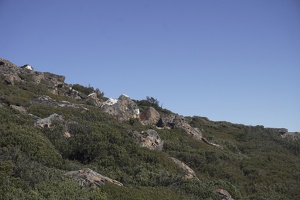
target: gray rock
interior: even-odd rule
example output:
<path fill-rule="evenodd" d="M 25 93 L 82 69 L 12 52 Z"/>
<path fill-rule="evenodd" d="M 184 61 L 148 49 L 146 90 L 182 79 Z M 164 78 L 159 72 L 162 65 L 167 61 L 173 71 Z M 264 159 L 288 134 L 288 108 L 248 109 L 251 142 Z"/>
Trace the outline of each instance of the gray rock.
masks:
<path fill-rule="evenodd" d="M 135 138 L 138 144 L 139 144 L 143 147 L 145 147 L 151 150 L 162 150 L 163 146 L 163 141 L 155 130 L 150 129 L 145 131 L 140 132 L 136 131 L 129 131 L 128 133 Z"/>
<path fill-rule="evenodd" d="M 181 161 L 175 158 L 171 157 L 171 158 L 179 167 L 180 168 L 184 171 L 185 175 L 185 177 L 186 179 L 197 178 L 197 177 L 194 171 L 187 165 Z"/>
<path fill-rule="evenodd" d="M 57 75 L 52 73 L 46 72 L 44 72 L 45 81 L 47 86 L 48 86 L 48 90 L 52 93 L 57 95 L 58 93 L 58 89 L 63 87 L 65 78 L 65 76 Z"/>
<path fill-rule="evenodd" d="M 158 122 L 160 118 L 160 116 L 159 112 L 154 109 L 156 108 L 150 107 L 149 108 L 145 110 L 145 111 L 140 114 L 140 119 L 142 123 L 142 124 L 147 125 L 156 125 Z"/>
<path fill-rule="evenodd" d="M 118 120 L 123 121 L 128 120 L 134 118 L 139 118 L 139 113 L 140 115 L 139 109 L 136 103 L 132 100 L 126 95 L 122 95 L 117 99 L 110 99 L 103 103 L 102 103 L 101 107 L 103 110 L 103 111 L 108 113 L 113 116 Z"/>
<path fill-rule="evenodd" d="M 124 185 L 120 182 L 102 175 L 88 168 L 87 168 L 76 171 L 72 171 L 65 173 L 65 175 L 73 177 L 77 183 L 81 185 L 81 186 L 88 187 L 96 188 L 108 182 L 115 184 L 119 186 L 123 186 Z"/>
<path fill-rule="evenodd" d="M 54 120 L 63 121 L 63 120 L 62 116 L 55 113 L 46 118 L 42 119 L 38 119 L 34 125 L 36 126 L 34 127 L 47 128 L 51 128 L 51 125 Z"/>
<path fill-rule="evenodd" d="M 27 113 L 27 112 L 26 108 L 22 107 L 23 106 L 10 105 L 10 108 L 14 110 L 18 111 L 22 113 Z"/>
<path fill-rule="evenodd" d="M 187 133 L 197 140 L 202 140 L 202 137 L 203 135 L 201 131 L 195 128 L 194 128 L 187 123 L 184 117 L 176 115 L 171 114 L 162 118 L 159 120 L 158 127 L 180 128 L 184 129 Z"/>

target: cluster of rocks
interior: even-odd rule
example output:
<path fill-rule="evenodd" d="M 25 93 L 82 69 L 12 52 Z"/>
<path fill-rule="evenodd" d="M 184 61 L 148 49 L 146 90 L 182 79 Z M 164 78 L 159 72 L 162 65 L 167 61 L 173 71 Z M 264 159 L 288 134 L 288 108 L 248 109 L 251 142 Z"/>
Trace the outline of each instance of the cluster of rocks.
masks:
<path fill-rule="evenodd" d="M 24 82 L 26 81 L 31 82 L 38 85 L 39 84 L 43 84 L 47 86 L 48 90 L 54 94 L 59 94 L 59 88 L 62 88 L 64 85 L 65 77 L 60 75 L 53 74 L 48 72 L 36 72 L 33 67 L 27 64 L 21 67 L 19 67 L 7 60 L 0 58 L 0 81 L 5 83 L 9 85 L 14 85 L 19 82 Z"/>
<path fill-rule="evenodd" d="M 86 95 L 72 88 L 72 86 L 64 83 L 66 77 L 46 72 L 35 72 L 33 67 L 29 65 L 24 65 L 23 67 L 19 67 L 8 61 L 0 58 L 0 81 L 8 84 L 13 85 L 19 82 L 29 81 L 37 85 L 42 84 L 46 85 L 49 91 L 57 95 L 65 95 L 75 99 L 85 99 L 92 100 L 95 106 L 99 107 L 105 112 L 113 116 L 119 121 L 124 121 L 132 119 L 139 119 L 143 125 L 152 125 L 159 129 L 166 128 L 164 129 L 182 128 L 190 135 L 197 140 L 201 140 L 209 144 L 214 145 L 203 138 L 203 134 L 197 129 L 190 126 L 184 117 L 172 114 L 163 116 L 161 116 L 159 112 L 152 107 L 150 107 L 141 113 L 137 104 L 126 95 L 122 94 L 116 99 L 110 98 L 104 102 L 100 101 L 96 92 Z M 82 170 L 67 172 L 66 175 L 73 177 L 79 184 L 83 186 L 98 187 L 107 182 L 110 182 L 122 186 L 124 185 L 117 181 L 104 176 L 90 169 L 82 169 Z M 156 131 L 152 129 L 149 129 L 141 132 L 135 131 L 126 132 L 136 139 L 136 142 L 141 146 L 153 150 L 162 150 L 164 142 Z M 85 105 L 63 101 L 54 100 L 48 96 L 42 95 L 32 100 L 32 104 L 37 104 L 55 107 L 69 107 L 80 108 L 84 110 L 88 110 Z M 61 115 L 55 113 L 47 117 L 42 119 L 35 116 L 36 120 L 35 127 L 44 128 L 51 128 L 55 121 L 64 125 L 66 132 L 64 133 L 65 137 L 71 137 L 71 135 L 68 131 L 67 124 Z M 178 159 L 170 157 L 170 159 L 181 169 L 182 169 L 187 179 L 193 178 L 197 178 L 195 172 L 187 165 Z M 23 113 L 27 112 L 26 108 L 18 106 L 11 105 L 11 108 Z M 67 93 L 66 90 L 61 90 L 61 88 L 67 88 Z"/>

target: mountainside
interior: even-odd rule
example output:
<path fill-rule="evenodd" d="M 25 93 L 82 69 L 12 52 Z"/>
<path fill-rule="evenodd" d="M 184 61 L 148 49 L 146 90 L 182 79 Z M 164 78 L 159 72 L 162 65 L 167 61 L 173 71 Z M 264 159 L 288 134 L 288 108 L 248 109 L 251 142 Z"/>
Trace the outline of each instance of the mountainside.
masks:
<path fill-rule="evenodd" d="M 0 59 L 0 189 L 1 199 L 199 199 L 300 199 L 300 133 L 289 133 L 286 129 L 268 128 L 261 126 L 248 126 L 226 122 L 215 122 L 203 117 L 197 116 L 183 117 L 159 106 L 157 99 L 151 97 L 141 100 L 135 100 L 123 94 L 116 99 L 105 97 L 101 90 L 76 84 L 65 83 L 65 77 L 47 72 L 37 72 L 31 65 L 18 66 L 4 59 Z"/>

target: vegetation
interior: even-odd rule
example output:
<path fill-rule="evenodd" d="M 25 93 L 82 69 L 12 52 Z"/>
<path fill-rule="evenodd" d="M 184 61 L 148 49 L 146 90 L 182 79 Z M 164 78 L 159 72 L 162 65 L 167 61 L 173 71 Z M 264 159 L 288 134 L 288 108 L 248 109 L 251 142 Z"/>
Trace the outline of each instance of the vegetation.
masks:
<path fill-rule="evenodd" d="M 91 105 L 89 110 L 83 110 L 72 107 L 56 107 L 49 105 L 35 104 L 31 101 L 40 95 L 47 95 L 58 100 L 65 100 L 76 103 L 74 99 L 50 94 L 45 86 L 26 83 L 10 86 L 0 83 L 0 191 L 2 199 L 175 199 L 220 199 L 215 190 L 219 187 L 230 192 L 234 199 L 300 199 L 300 142 L 282 139 L 275 129 L 268 129 L 261 126 L 247 126 L 225 122 L 214 122 L 202 117 L 186 117 L 190 125 L 202 131 L 208 140 L 221 145 L 223 149 L 217 148 L 195 140 L 181 128 L 156 130 L 164 141 L 163 151 L 151 151 L 138 145 L 133 137 L 127 134 L 128 130 L 135 130 L 140 131 L 155 127 L 141 125 L 138 121 L 118 122 L 108 114 Z M 122 182 L 124 187 L 108 184 L 96 189 L 80 186 L 73 180 L 63 175 L 66 171 L 82 169 L 88 167 L 99 173 Z M 43 128 L 34 127 L 35 119 L 33 115 L 42 118 L 49 117 L 53 112 L 63 116 L 64 121 L 55 121 L 50 128 Z M 198 179 L 185 179 L 183 171 L 171 160 L 169 156 L 175 157 L 187 164 L 195 171 Z M 141 109 L 146 109 L 151 106 L 158 110 L 163 116 L 173 112 L 161 108 L 155 98 L 148 97 L 146 100 L 136 101 Z M 73 88 L 86 94 L 90 93 L 92 89 L 75 84 Z M 27 114 L 11 109 L 9 105 L 15 105 L 24 106 L 27 110 Z M 72 135 L 69 139 L 63 135 L 66 131 Z"/>
<path fill-rule="evenodd" d="M 159 101 L 153 97 L 151 97 L 147 96 L 146 99 L 141 100 L 137 100 L 135 101 L 139 107 L 139 108 L 142 112 L 148 108 L 151 107 L 155 108 L 155 109 L 163 115 L 172 114 L 172 111 L 168 110 L 169 109 L 161 108 L 163 107 L 159 105 Z"/>

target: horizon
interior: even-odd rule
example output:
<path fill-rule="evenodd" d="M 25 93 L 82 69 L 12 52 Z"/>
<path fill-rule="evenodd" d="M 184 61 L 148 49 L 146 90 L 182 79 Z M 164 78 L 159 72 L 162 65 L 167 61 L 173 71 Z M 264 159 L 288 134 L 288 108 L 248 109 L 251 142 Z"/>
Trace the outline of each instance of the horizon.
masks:
<path fill-rule="evenodd" d="M 299 91 L 300 81 L 300 3 L 294 0 L 281 1 L 277 0 L 243 2 L 235 1 L 190 1 L 186 2 L 176 1 L 151 2 L 145 1 L 112 2 L 100 1 L 63 1 L 40 2 L 36 0 L 24 1 L 9 1 L 5 0 L 0 2 L 0 21 L 2 25 L 0 56 L 19 66 L 30 64 L 36 71 L 49 72 L 65 76 L 67 84 L 79 84 L 98 88 L 109 98 L 116 98 L 123 93 L 136 100 L 145 99 L 147 95 L 156 98 L 162 107 L 184 116 L 202 116 L 214 121 L 225 121 L 233 123 L 274 128 L 286 128 L 291 132 L 300 132 L 300 95 Z"/>

